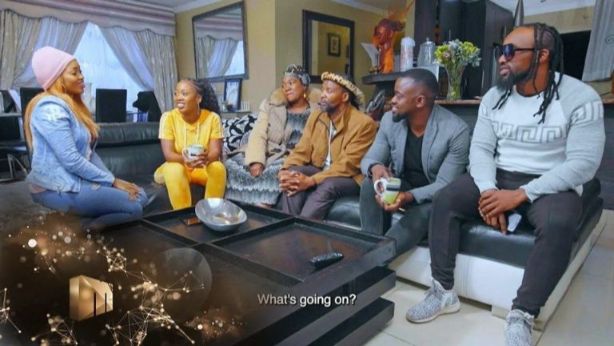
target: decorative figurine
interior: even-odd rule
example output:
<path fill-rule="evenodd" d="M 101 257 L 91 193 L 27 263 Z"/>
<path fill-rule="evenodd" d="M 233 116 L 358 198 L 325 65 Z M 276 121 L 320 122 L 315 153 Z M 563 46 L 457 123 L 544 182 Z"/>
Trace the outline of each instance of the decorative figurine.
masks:
<path fill-rule="evenodd" d="M 387 18 L 381 20 L 375 28 L 372 40 L 373 43 L 378 50 L 379 54 L 379 73 L 389 73 L 393 72 L 394 63 L 393 40 L 394 33 L 404 29 L 404 23 L 397 21 L 393 21 Z"/>
<path fill-rule="evenodd" d="M 388 17 L 381 20 L 374 29 L 374 32 L 372 38 L 372 42 L 379 53 L 379 73 L 389 73 L 393 72 L 394 66 L 394 53 L 393 49 L 395 40 L 395 34 L 402 31 L 405 27 L 405 22 L 406 16 L 414 2 L 415 1 L 411 1 L 404 9 L 396 11 L 391 9 L 388 10 Z"/>

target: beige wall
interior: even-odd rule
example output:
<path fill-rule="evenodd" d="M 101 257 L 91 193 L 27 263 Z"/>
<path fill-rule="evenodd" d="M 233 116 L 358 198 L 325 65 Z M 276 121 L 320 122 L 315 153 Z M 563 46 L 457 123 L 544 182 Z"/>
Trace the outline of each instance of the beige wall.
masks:
<path fill-rule="evenodd" d="M 406 18 L 405 31 L 405 35 L 410 37 L 414 40 L 415 12 L 415 1 L 414 1 L 408 13 Z M 409 4 L 411 0 L 407 0 L 405 4 Z"/>
<path fill-rule="evenodd" d="M 588 84 L 594 88 L 598 94 L 602 95 L 602 97 L 609 95 L 611 96 L 613 95 L 611 91 L 612 89 L 612 85 L 611 80 L 605 80 L 607 81 L 587 82 L 587 84 Z"/>
<path fill-rule="evenodd" d="M 318 35 L 317 40 L 318 45 L 317 64 L 311 64 L 318 67 L 313 70 L 322 71 L 343 72 L 346 64 L 349 60 L 346 56 L 346 48 L 349 44 L 349 29 L 345 27 L 337 25 L 322 22 L 318 22 L 317 29 L 317 33 Z M 340 56 L 328 55 L 328 33 L 338 34 L 340 38 L 339 50 Z"/>
<path fill-rule="evenodd" d="M 355 24 L 354 53 L 355 60 L 354 79 L 369 99 L 374 87 L 362 85 L 361 78 L 369 73 L 370 60 L 360 45 L 360 42 L 370 42 L 373 28 L 382 17 L 373 13 L 353 8 L 327 0 L 245 0 L 247 28 L 248 64 L 248 79 L 242 82 L 242 100 L 250 102 L 252 110 L 256 110 L 261 100 L 268 96 L 273 89 L 280 86 L 281 76 L 287 65 L 293 63 L 302 64 L 302 9 L 352 20 Z M 177 40 L 176 49 L 179 77 L 195 77 L 194 49 L 193 44 L 192 17 L 239 1 L 233 0 L 223 0 L 221 2 L 176 14 L 177 30 Z M 222 85 L 215 85 L 216 90 L 222 90 Z"/>
<path fill-rule="evenodd" d="M 555 27 L 560 33 L 567 33 L 581 31 L 588 31 L 592 29 L 592 23 L 594 7 L 586 7 L 576 9 L 531 16 L 527 16 L 525 19 L 525 23 L 542 22 Z M 599 94 L 610 92 L 611 84 L 609 80 L 604 82 L 588 82 Z"/>
<path fill-rule="evenodd" d="M 276 63 L 275 83 L 279 87 L 282 74 L 287 65 L 294 63 L 302 65 L 302 47 L 303 43 L 302 30 L 302 10 L 306 10 L 334 16 L 354 21 L 354 58 L 355 62 L 354 71 L 354 78 L 369 100 L 373 91 L 373 86 L 364 86 L 361 81 L 363 76 L 367 75 L 370 64 L 370 60 L 360 44 L 362 42 L 370 42 L 373 29 L 382 17 L 373 13 L 353 8 L 327 0 L 277 0 L 275 29 L 276 33 Z"/>
<path fill-rule="evenodd" d="M 276 66 L 275 57 L 275 0 L 245 0 L 245 6 L 246 18 L 248 75 L 248 79 L 243 80 L 241 97 L 243 101 L 249 101 L 252 110 L 256 110 L 260 101 L 268 95 L 275 87 Z M 192 17 L 229 5 L 239 2 L 235 0 L 224 0 L 217 3 L 177 14 L 176 19 L 177 24 L 176 35 L 176 50 L 179 78 L 195 77 L 195 66 L 192 21 Z M 214 86 L 218 92 L 224 91 L 222 83 Z"/>
<path fill-rule="evenodd" d="M 561 33 L 566 33 L 591 30 L 592 28 L 593 7 L 584 7 L 571 10 L 548 13 L 538 15 L 528 16 L 525 17 L 525 23 L 533 23 L 538 22 L 545 23 L 556 28 Z"/>

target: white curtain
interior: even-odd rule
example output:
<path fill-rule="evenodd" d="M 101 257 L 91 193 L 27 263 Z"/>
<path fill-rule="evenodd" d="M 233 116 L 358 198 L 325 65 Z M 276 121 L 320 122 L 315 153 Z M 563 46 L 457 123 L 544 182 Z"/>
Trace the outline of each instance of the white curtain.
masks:
<path fill-rule="evenodd" d="M 39 35 L 41 24 L 39 19 L 34 19 L 25 17 L 8 10 L 0 11 L 0 34 L 2 38 L 0 42 L 0 89 L 9 89 L 13 87 L 16 79 L 25 69 L 30 63 L 34 50 L 35 44 Z"/>
<path fill-rule="evenodd" d="M 202 77 L 200 78 L 209 76 L 207 65 L 207 60 L 208 62 L 213 51 L 213 46 L 216 40 L 209 36 L 202 37 L 196 39 L 196 68 L 197 76 Z"/>
<path fill-rule="evenodd" d="M 86 88 L 82 97 L 93 113 L 95 109 L 95 99 L 96 89 L 102 88 L 111 89 L 127 89 L 126 110 L 132 110 L 132 103 L 137 97 L 138 92 L 145 88 L 131 77 L 124 67 L 104 36 L 99 26 L 92 23 L 88 23 L 82 39 L 77 48 L 74 54 L 80 64 L 82 72 L 85 78 Z"/>
<path fill-rule="evenodd" d="M 40 34 L 36 43 L 34 50 L 38 49 L 45 46 L 51 46 L 71 54 L 74 54 L 86 28 L 88 22 L 74 23 L 67 23 L 51 17 L 46 17 L 41 20 Z M 32 69 L 31 64 L 27 64 L 25 71 L 17 78 L 14 84 L 15 87 L 22 87 L 26 86 L 30 87 L 38 85 Z"/>
<path fill-rule="evenodd" d="M 157 33 L 171 36 L 175 36 L 175 15 L 171 9 L 139 1 L 79 0 L 0 0 L 0 10 L 8 9 L 27 17 L 34 18 L 53 17 L 66 22 L 76 23 L 86 21 L 94 23 L 102 27 L 120 26 L 132 31 L 152 30 Z"/>
<path fill-rule="evenodd" d="M 113 27 L 107 28 L 101 27 L 100 30 L 113 51 L 124 68 L 133 80 L 139 84 L 146 90 L 154 90 L 155 86 L 150 68 L 149 68 L 147 59 L 141 49 L 137 40 L 135 33 L 119 27 Z"/>
<path fill-rule="evenodd" d="M 583 81 L 590 81 L 601 80 L 609 78 L 614 68 L 614 1 L 608 0 L 597 0 L 594 9 L 592 29 L 582 78 Z"/>
<path fill-rule="evenodd" d="M 197 40 L 198 49 L 204 53 L 204 61 L 199 61 L 198 66 L 203 71 L 206 62 L 206 70 L 203 74 L 199 74 L 199 76 L 213 77 L 223 76 L 227 70 L 232 60 L 232 58 L 237 48 L 239 41 L 230 38 L 222 39 L 216 39 L 210 36 L 205 36 Z"/>
<path fill-rule="evenodd" d="M 175 51 L 175 39 L 171 36 L 161 35 L 147 30 L 134 33 L 137 41 L 141 50 L 147 59 L 148 64 L 153 76 L 154 84 L 154 93 L 162 110 L 164 111 L 172 109 L 173 105 L 173 99 L 172 95 L 178 78 Z"/>

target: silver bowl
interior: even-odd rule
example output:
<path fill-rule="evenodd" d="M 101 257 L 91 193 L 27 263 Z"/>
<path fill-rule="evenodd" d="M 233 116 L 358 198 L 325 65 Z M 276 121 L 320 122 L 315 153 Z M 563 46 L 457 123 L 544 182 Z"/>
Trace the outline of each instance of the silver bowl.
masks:
<path fill-rule="evenodd" d="M 195 212 L 198 218 L 209 228 L 215 231 L 222 232 L 229 232 L 234 230 L 247 221 L 247 216 L 244 210 L 243 210 L 232 202 L 219 198 L 208 198 L 199 201 L 195 207 Z"/>

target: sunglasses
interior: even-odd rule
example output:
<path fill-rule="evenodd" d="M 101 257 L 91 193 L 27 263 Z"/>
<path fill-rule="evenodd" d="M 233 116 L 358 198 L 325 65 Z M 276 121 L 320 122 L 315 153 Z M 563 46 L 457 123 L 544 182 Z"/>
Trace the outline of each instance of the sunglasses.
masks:
<path fill-rule="evenodd" d="M 495 44 L 495 48 L 494 53 L 495 51 L 495 56 L 497 59 L 502 55 L 504 56 L 506 60 L 511 60 L 514 56 L 516 51 L 534 51 L 537 49 L 533 48 L 518 48 L 516 47 L 512 44 L 507 44 L 503 45 Z"/>

